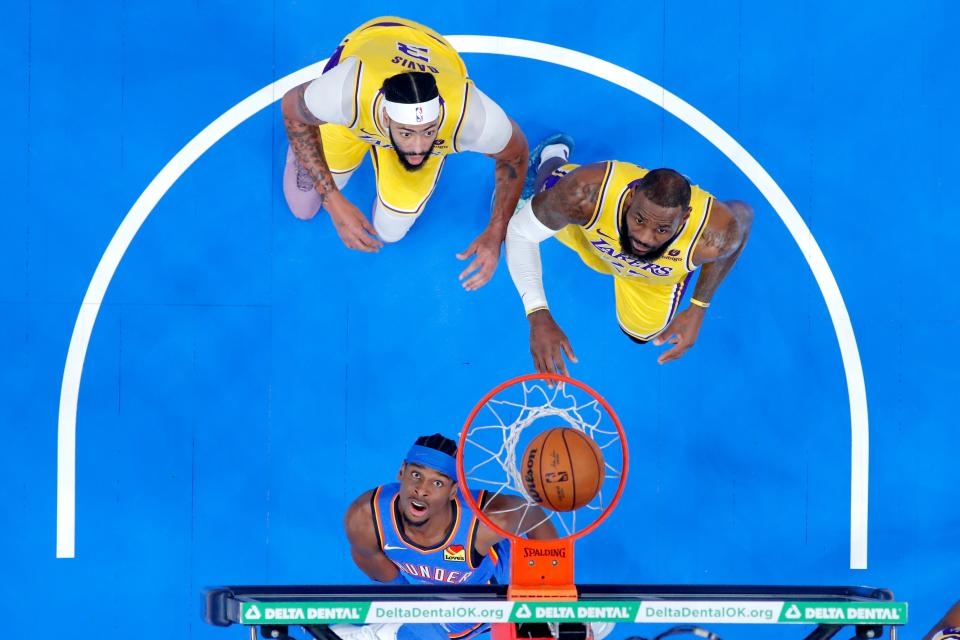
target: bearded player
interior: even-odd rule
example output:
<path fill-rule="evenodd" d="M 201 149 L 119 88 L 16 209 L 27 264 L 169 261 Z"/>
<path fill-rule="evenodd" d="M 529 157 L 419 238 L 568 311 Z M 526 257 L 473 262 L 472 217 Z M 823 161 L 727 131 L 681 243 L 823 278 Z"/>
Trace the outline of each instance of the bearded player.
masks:
<path fill-rule="evenodd" d="M 581 166 L 567 162 L 573 141 L 561 134 L 545 140 L 532 154 L 531 165 L 538 168 L 529 194 L 534 197 L 524 200 L 509 224 L 506 246 L 508 268 L 523 302 L 530 326 L 530 346 L 537 371 L 567 373 L 562 351 L 573 363 L 577 360 L 567 338 L 551 314 L 544 291 L 539 243 L 553 236 L 575 251 L 587 266 L 613 278 L 617 320 L 621 329 L 633 342 L 675 345 L 658 357 L 661 364 L 681 357 L 695 342 L 714 293 L 741 254 L 749 236 L 754 211 L 740 201 L 721 202 L 670 168 L 650 171 L 630 163 L 611 161 Z M 676 313 L 694 271 L 701 271 L 688 308 Z"/>
<path fill-rule="evenodd" d="M 489 225 L 457 258 L 473 260 L 459 276 L 466 290 L 482 287 L 494 273 L 509 219 L 516 206 L 524 181 L 529 150 L 523 133 L 501 108 L 474 85 L 460 56 L 442 36 L 423 25 L 393 16 L 373 19 L 346 36 L 330 58 L 321 77 L 287 91 L 282 101 L 283 118 L 290 144 L 284 175 L 284 195 L 294 215 L 302 220 L 314 217 L 321 207 L 326 208 L 342 241 L 348 248 L 375 253 L 386 242 L 399 242 L 419 217 L 436 186 L 447 155 L 464 151 L 483 153 L 495 159 L 495 193 Z M 375 170 L 377 190 L 372 223 L 340 192 L 369 152 Z"/>
<path fill-rule="evenodd" d="M 407 454 L 398 474 L 398 483 L 384 485 L 360 495 L 347 510 L 345 526 L 354 562 L 370 579 L 389 584 L 416 584 L 447 585 L 507 583 L 509 570 L 509 545 L 501 537 L 482 523 L 457 494 L 456 471 L 456 443 L 439 434 L 418 438 Z M 518 509 L 527 502 L 518 496 L 504 495 L 491 496 L 482 490 L 477 497 L 478 503 L 495 523 L 508 530 L 527 531 L 530 539 L 556 539 L 556 530 L 540 508 Z M 401 625 L 396 639 L 429 638 L 468 638 L 488 630 L 487 624 L 459 624 L 433 625 Z M 339 636 L 353 638 L 360 632 L 369 638 L 372 625 L 365 627 L 333 627 Z M 396 630 L 380 628 L 372 630 L 379 640 L 391 637 Z"/>

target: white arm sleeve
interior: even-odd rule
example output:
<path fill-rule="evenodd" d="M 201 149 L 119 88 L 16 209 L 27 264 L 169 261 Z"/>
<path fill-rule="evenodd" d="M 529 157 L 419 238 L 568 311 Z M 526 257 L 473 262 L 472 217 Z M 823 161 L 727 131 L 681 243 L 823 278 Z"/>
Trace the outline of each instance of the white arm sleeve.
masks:
<path fill-rule="evenodd" d="M 501 152 L 507 145 L 513 135 L 513 126 L 503 109 L 475 86 L 471 86 L 469 95 L 468 108 L 459 141 L 459 149 L 491 155 Z"/>
<path fill-rule="evenodd" d="M 506 260 L 511 277 L 520 295 L 527 315 L 537 310 L 548 308 L 542 281 L 542 268 L 540 256 L 539 243 L 556 234 L 557 230 L 550 229 L 537 219 L 532 209 L 531 200 L 524 202 L 518 212 L 510 219 L 505 240 Z"/>
<path fill-rule="evenodd" d="M 357 58 L 349 57 L 310 83 L 304 92 L 304 102 L 311 113 L 317 118 L 325 122 L 343 125 L 350 125 L 355 108 L 355 81 L 357 70 Z"/>

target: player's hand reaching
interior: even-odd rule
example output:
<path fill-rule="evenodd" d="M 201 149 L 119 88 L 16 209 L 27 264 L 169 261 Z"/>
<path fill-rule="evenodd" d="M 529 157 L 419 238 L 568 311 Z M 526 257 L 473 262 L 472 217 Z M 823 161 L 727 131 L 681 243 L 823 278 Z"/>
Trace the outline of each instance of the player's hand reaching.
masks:
<path fill-rule="evenodd" d="M 530 347 L 536 371 L 540 373 L 558 373 L 562 375 L 568 375 L 566 364 L 563 356 L 563 352 L 572 363 L 578 362 L 567 337 L 547 309 L 532 312 L 528 317 L 530 324 Z"/>
<path fill-rule="evenodd" d="M 370 221 L 348 200 L 338 193 L 330 193 L 325 204 L 335 228 L 343 243 L 349 248 L 360 251 L 369 252 L 376 252 L 384 245 L 377 236 L 374 228 Z"/>
<path fill-rule="evenodd" d="M 677 315 L 664 331 L 659 334 L 653 341 L 653 345 L 673 344 L 674 346 L 660 355 L 657 362 L 661 364 L 678 359 L 693 346 L 698 336 L 705 313 L 705 309 L 694 305 L 677 314 Z"/>
<path fill-rule="evenodd" d="M 459 275 L 459 279 L 462 283 L 463 288 L 469 291 L 476 290 L 485 285 L 492 277 L 496 269 L 499 259 L 503 237 L 503 233 L 488 226 L 469 246 L 463 253 L 459 253 L 456 257 L 460 260 L 466 260 L 473 256 L 474 258 L 463 272 Z"/>

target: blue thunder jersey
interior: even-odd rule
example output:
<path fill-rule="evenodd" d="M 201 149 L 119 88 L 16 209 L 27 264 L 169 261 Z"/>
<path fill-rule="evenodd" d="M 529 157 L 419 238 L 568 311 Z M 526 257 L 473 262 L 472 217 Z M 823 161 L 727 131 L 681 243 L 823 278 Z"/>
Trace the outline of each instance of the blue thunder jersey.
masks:
<path fill-rule="evenodd" d="M 507 583 L 509 574 L 509 546 L 506 540 L 492 546 L 488 555 L 478 555 L 473 546 L 480 521 L 461 501 L 459 495 L 452 501 L 453 517 L 449 531 L 440 544 L 429 548 L 422 547 L 406 539 L 401 529 L 398 499 L 400 483 L 393 483 L 375 488 L 371 498 L 375 530 L 380 549 L 398 568 L 405 579 L 414 584 L 445 585 Z M 442 625 L 452 640 L 469 640 L 489 630 L 489 624 L 449 623 Z M 484 490 L 477 495 L 477 503 L 482 506 L 488 497 Z"/>
<path fill-rule="evenodd" d="M 486 584 L 505 581 L 499 570 L 505 565 L 501 550 L 504 545 L 500 543 L 492 547 L 488 555 L 479 555 L 474 549 L 474 541 L 480 521 L 463 503 L 458 495 L 452 502 L 453 516 L 450 529 L 440 545 L 428 548 L 422 547 L 405 538 L 400 527 L 400 515 L 398 502 L 399 482 L 378 487 L 373 494 L 371 500 L 375 529 L 380 549 L 398 568 L 405 579 L 411 584 Z M 481 491 L 478 496 L 478 504 L 483 504 L 487 492 Z"/>

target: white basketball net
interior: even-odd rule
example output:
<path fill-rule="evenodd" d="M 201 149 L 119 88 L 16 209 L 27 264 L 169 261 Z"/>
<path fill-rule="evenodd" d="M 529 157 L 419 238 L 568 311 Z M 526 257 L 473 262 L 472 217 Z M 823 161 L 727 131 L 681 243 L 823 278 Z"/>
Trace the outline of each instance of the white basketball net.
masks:
<path fill-rule="evenodd" d="M 577 513 L 586 509 L 587 525 L 594 521 L 608 505 L 605 495 L 613 497 L 621 477 L 623 453 L 620 435 L 612 419 L 596 398 L 577 387 L 557 382 L 553 388 L 548 387 L 546 380 L 535 379 L 514 384 L 488 400 L 469 427 L 463 453 L 464 473 L 471 489 L 486 489 L 494 495 L 510 494 L 522 497 L 523 503 L 506 511 L 523 510 L 519 521 L 525 524 L 512 533 L 523 536 L 553 517 L 558 533 L 569 535 L 577 531 Z M 539 505 L 527 494 L 518 461 L 524 450 L 519 447 L 523 432 L 543 419 L 547 421 L 537 425 L 536 433 L 555 427 L 566 426 L 579 430 L 593 439 L 604 454 L 605 478 L 596 497 L 580 509 L 569 512 L 555 512 L 543 507 L 543 518 L 527 517 Z M 499 399 L 506 394 L 518 395 L 522 389 L 522 399 Z M 487 515 L 506 512 L 484 510 Z"/>

